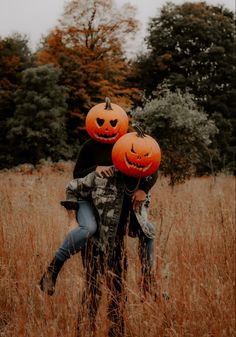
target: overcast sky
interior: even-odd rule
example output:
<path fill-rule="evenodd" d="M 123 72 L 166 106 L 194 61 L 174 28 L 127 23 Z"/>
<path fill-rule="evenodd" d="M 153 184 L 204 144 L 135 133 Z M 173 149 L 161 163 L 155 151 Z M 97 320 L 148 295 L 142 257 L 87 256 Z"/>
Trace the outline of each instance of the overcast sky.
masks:
<path fill-rule="evenodd" d="M 46 35 L 57 23 L 63 12 L 65 0 L 0 0 L 0 37 L 5 37 L 10 35 L 14 32 L 22 33 L 27 35 L 30 41 L 30 46 L 34 49 L 39 42 L 42 35 Z M 141 32 L 141 36 L 144 36 L 147 23 L 149 18 L 155 16 L 160 8 L 166 3 L 166 0 L 116 0 L 116 4 L 119 6 L 127 2 L 128 2 L 137 7 L 137 19 L 142 22 Z M 207 4 L 222 5 L 235 12 L 235 0 L 207 0 Z M 181 4 L 185 1 L 179 0 L 172 0 L 173 3 Z"/>

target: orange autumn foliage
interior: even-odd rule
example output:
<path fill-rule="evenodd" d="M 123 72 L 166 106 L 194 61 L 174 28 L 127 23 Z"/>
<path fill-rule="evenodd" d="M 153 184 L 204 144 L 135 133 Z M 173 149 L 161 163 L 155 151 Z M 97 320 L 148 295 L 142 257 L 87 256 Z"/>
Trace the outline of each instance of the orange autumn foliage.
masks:
<path fill-rule="evenodd" d="M 75 129 L 81 128 L 84 124 L 84 120 L 82 120 L 93 105 L 103 101 L 106 96 L 110 97 L 113 103 L 121 105 L 125 110 L 129 110 L 134 102 L 139 99 L 139 90 L 133 86 L 129 80 L 131 76 L 131 68 L 125 56 L 125 37 L 136 32 L 137 24 L 132 15 L 132 7 L 129 6 L 125 8 L 125 12 L 119 12 L 113 8 L 112 1 L 108 0 L 95 1 L 73 0 L 67 5 L 59 27 L 55 28 L 48 37 L 44 45 L 37 55 L 38 63 L 43 64 L 51 63 L 62 69 L 61 82 L 67 88 L 68 96 L 69 116 L 75 120 Z"/>

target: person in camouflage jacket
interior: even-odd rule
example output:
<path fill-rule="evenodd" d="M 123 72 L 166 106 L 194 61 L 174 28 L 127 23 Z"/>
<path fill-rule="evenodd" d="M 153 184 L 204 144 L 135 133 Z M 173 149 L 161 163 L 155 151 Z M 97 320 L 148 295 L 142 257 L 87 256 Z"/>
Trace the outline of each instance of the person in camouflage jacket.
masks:
<path fill-rule="evenodd" d="M 82 178 L 73 179 L 67 186 L 66 191 L 66 201 L 61 202 L 65 207 L 67 203 L 74 203 L 76 208 L 79 199 L 84 199 L 91 198 L 96 212 L 98 224 L 99 222 L 97 233 L 92 238 L 98 246 L 108 257 L 112 250 L 114 243 L 121 214 L 123 202 L 123 198 L 125 193 L 125 184 L 122 173 L 115 168 L 113 168 L 114 174 L 110 177 L 102 177 L 95 171 Z M 140 212 L 134 210 L 134 215 L 140 226 L 144 235 L 151 239 L 155 239 L 155 232 L 153 224 L 149 222 L 147 217 L 149 204 L 150 204 L 150 193 L 148 193 L 145 201 L 143 204 Z M 135 225 L 128 220 L 130 228 L 134 229 Z M 130 233 L 134 231 L 130 229 Z"/>
<path fill-rule="evenodd" d="M 127 266 L 124 243 L 124 232 L 135 233 L 142 236 L 144 240 L 139 240 L 142 245 L 140 252 L 144 282 L 148 288 L 154 270 L 153 257 L 149 255 L 145 242 L 145 238 L 154 239 L 155 235 L 154 227 L 148 220 L 147 214 L 150 201 L 150 193 L 148 193 L 140 211 L 136 211 L 130 212 L 129 217 L 127 220 L 128 228 L 124 229 L 120 221 L 124 196 L 126 187 L 123 174 L 114 167 L 112 176 L 108 177 L 102 177 L 97 172 L 93 172 L 82 178 L 73 179 L 68 185 L 66 189 L 66 200 L 61 203 L 66 207 L 70 204 L 70 207 L 76 206 L 80 199 L 91 199 L 97 219 L 98 227 L 96 234 L 89 239 L 89 245 L 82 252 L 83 262 L 87 272 L 87 281 L 83 296 L 83 304 L 86 303 L 89 309 L 90 321 L 90 334 L 92 335 L 96 329 L 96 315 L 101 296 L 100 287 L 102 275 L 106 275 L 106 283 L 111 292 L 109 308 L 108 313 L 112 313 L 109 317 L 113 323 L 108 336 L 123 336 L 124 327 L 123 316 L 123 312 L 125 299 L 124 284 Z M 80 310 L 78 325 L 78 336 L 83 336 L 81 329 L 81 323 L 83 320 L 84 312 Z"/>
<path fill-rule="evenodd" d="M 104 275 L 112 294 L 109 309 L 110 318 L 114 325 L 114 335 L 111 328 L 110 336 L 122 336 L 123 326 L 123 317 L 122 312 L 124 296 L 123 291 L 123 283 L 126 272 L 126 257 L 124 243 L 124 237 L 125 233 L 139 238 L 139 256 L 141 260 L 142 284 L 142 290 L 149 290 L 154 269 L 154 235 L 155 231 L 153 225 L 148 222 L 147 213 L 149 202 L 149 191 L 156 181 L 157 173 L 145 178 L 137 179 L 123 175 L 112 166 L 111 153 L 112 145 L 99 143 L 91 139 L 82 146 L 73 173 L 74 178 L 67 187 L 67 200 L 62 202 L 68 211 L 73 213 L 73 217 L 77 222 L 66 236 L 62 244 L 56 252 L 51 262 L 48 266 L 39 283 L 40 289 L 50 295 L 54 293 L 57 276 L 65 262 L 73 255 L 81 251 L 87 280 L 83 295 L 83 301 L 89 309 L 90 321 L 92 325 L 90 337 L 95 330 L 95 320 L 100 297 L 101 275 Z M 82 309 L 80 311 L 78 328 L 83 320 Z M 84 337 L 84 331 L 80 336 Z"/>

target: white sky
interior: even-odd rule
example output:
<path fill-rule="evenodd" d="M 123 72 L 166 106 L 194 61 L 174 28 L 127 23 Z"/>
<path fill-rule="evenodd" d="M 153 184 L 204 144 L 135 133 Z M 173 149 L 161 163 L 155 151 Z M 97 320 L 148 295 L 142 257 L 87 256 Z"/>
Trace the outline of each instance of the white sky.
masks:
<path fill-rule="evenodd" d="M 58 19 L 61 17 L 66 0 L 0 0 L 0 36 L 5 37 L 10 35 L 15 32 L 19 32 L 28 36 L 30 42 L 30 46 L 34 49 L 39 42 L 42 35 L 46 35 L 57 23 Z M 119 6 L 127 2 L 137 7 L 137 19 L 142 22 L 141 31 L 141 38 L 145 35 L 146 26 L 149 18 L 157 15 L 159 10 L 166 2 L 166 0 L 116 0 L 116 4 Z M 206 0 L 207 3 L 211 5 L 223 5 L 230 10 L 235 11 L 235 0 Z M 185 1 L 180 0 L 172 0 L 173 3 L 180 4 Z M 141 39 L 140 40 L 140 46 L 141 44 Z"/>

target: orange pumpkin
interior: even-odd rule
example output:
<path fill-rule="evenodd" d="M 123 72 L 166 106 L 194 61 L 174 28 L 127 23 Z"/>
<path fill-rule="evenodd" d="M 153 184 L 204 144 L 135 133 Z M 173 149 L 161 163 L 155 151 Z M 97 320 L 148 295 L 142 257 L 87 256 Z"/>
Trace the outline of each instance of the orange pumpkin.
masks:
<path fill-rule="evenodd" d="M 161 152 L 160 148 L 158 144 L 151 136 L 144 134 L 140 128 L 136 128 L 137 132 L 128 133 L 122 136 L 114 145 L 112 151 L 112 159 L 115 167 L 125 174 L 129 176 L 136 177 L 145 177 L 150 175 L 156 171 L 159 167 L 161 159 Z"/>
<path fill-rule="evenodd" d="M 85 123 L 88 134 L 94 139 L 99 142 L 110 144 L 114 143 L 123 135 L 127 132 L 128 128 L 128 117 L 126 113 L 119 105 L 111 103 L 109 98 L 106 98 L 105 103 L 101 103 L 96 105 L 90 109 L 87 115 Z"/>

